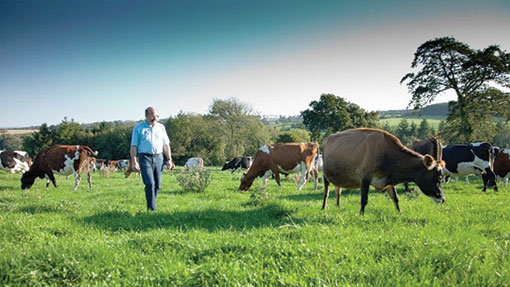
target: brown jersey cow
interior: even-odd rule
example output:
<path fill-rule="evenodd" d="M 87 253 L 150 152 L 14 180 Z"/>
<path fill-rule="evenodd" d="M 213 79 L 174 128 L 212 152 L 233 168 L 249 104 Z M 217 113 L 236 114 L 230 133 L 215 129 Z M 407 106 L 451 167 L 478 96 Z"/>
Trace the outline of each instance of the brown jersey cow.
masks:
<path fill-rule="evenodd" d="M 75 185 L 73 190 L 77 189 L 80 179 L 80 173 L 83 168 L 86 170 L 89 187 L 92 187 L 92 185 L 87 158 L 90 155 L 97 155 L 97 152 L 92 151 L 88 146 L 70 145 L 57 145 L 44 149 L 37 154 L 29 171 L 23 174 L 21 181 L 21 189 L 29 189 L 33 184 L 37 177 L 42 178 L 46 177 L 46 188 L 48 188 L 50 180 L 56 188 L 57 187 L 54 174 L 67 175 L 74 174 L 75 180 Z"/>
<path fill-rule="evenodd" d="M 400 212 L 397 195 L 394 185 L 407 181 L 415 182 L 426 195 L 431 197 L 437 202 L 444 202 L 443 192 L 441 187 L 442 171 L 445 162 L 435 160 L 431 155 L 424 156 L 409 149 L 401 144 L 400 140 L 391 134 L 383 130 L 367 128 L 347 130 L 333 134 L 325 140 L 323 153 L 324 169 L 324 199 L 322 209 L 326 208 L 330 182 L 336 186 L 337 202 L 339 207 L 341 188 L 355 189 L 361 187 L 361 205 L 360 214 L 364 214 L 364 210 L 368 200 L 368 192 L 370 184 L 378 190 L 386 189 L 393 201 L 396 209 Z"/>
<path fill-rule="evenodd" d="M 317 187 L 317 172 L 315 168 L 314 161 L 315 156 L 318 152 L 318 145 L 314 143 L 278 143 L 261 147 L 257 153 L 252 164 L 247 172 L 241 179 L 239 190 L 245 191 L 249 189 L 256 177 L 263 177 L 263 188 L 267 183 L 267 179 L 269 175 L 273 174 L 278 185 L 281 189 L 281 184 L 279 174 L 280 172 L 285 174 L 301 172 L 301 181 L 298 187 L 299 191 L 304 186 L 310 172 L 314 174 L 314 191 Z"/>

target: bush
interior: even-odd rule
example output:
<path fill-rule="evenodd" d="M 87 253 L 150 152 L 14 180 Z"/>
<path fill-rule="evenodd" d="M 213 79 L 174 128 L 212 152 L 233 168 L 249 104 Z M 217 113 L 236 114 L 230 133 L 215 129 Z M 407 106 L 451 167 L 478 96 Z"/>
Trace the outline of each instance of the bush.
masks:
<path fill-rule="evenodd" d="M 210 172 L 207 168 L 199 167 L 195 167 L 197 168 L 192 168 L 188 170 L 184 169 L 179 171 L 176 176 L 177 181 L 182 188 L 186 191 L 190 191 L 194 193 L 204 192 L 210 183 Z"/>
<path fill-rule="evenodd" d="M 257 188 L 254 188 L 250 189 L 250 197 L 248 201 L 245 205 L 248 206 L 259 206 L 263 205 L 273 197 L 264 189 L 260 187 Z"/>

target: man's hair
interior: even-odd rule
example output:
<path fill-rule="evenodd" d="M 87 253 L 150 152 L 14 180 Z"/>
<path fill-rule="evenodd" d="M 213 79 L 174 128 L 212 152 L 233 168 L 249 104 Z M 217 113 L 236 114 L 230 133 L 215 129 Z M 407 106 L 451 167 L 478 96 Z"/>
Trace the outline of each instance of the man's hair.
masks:
<path fill-rule="evenodd" d="M 149 112 L 152 107 L 147 107 L 145 110 L 145 116 L 147 116 Z"/>

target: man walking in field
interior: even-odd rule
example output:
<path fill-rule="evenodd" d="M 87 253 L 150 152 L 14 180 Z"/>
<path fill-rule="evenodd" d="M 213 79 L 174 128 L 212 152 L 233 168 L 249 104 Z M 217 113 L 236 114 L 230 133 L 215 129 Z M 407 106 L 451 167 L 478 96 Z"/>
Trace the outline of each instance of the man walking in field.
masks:
<path fill-rule="evenodd" d="M 145 111 L 145 116 L 146 120 L 136 125 L 133 130 L 131 144 L 130 152 L 132 167 L 133 171 L 140 171 L 145 185 L 145 192 L 147 204 L 147 210 L 152 211 L 156 211 L 156 198 L 160 188 L 164 158 L 163 157 L 163 152 L 166 159 L 166 163 L 167 167 L 171 167 L 171 151 L 169 145 L 170 141 L 166 132 L 165 126 L 158 122 L 159 116 L 157 110 L 153 107 L 148 107 Z"/>

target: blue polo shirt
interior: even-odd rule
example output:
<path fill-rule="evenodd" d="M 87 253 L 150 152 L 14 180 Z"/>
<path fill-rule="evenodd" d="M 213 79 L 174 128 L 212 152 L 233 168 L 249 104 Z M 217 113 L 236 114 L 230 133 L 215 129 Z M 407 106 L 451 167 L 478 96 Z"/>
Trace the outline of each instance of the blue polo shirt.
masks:
<path fill-rule="evenodd" d="M 163 152 L 163 146 L 170 143 L 166 130 L 163 124 L 159 123 L 155 123 L 155 125 L 151 128 L 145 119 L 144 121 L 138 124 L 134 127 L 132 135 L 131 146 L 137 146 L 138 153 L 159 154 Z"/>

